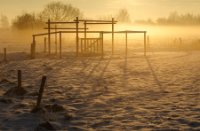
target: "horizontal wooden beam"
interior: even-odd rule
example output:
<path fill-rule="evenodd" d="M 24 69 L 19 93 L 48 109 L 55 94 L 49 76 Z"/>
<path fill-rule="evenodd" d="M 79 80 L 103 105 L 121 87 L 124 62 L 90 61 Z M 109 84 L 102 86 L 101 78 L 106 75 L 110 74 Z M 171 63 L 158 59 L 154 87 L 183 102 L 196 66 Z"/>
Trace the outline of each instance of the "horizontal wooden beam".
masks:
<path fill-rule="evenodd" d="M 73 24 L 78 22 L 50 22 L 50 24 Z M 48 24 L 48 22 L 45 23 Z"/>
<path fill-rule="evenodd" d="M 87 22 L 112 22 L 112 20 L 87 20 L 81 19 L 77 21 L 84 22 L 86 21 Z M 118 21 L 113 21 L 116 23 Z M 75 19 L 74 21 L 76 21 Z"/>
<path fill-rule="evenodd" d="M 147 31 L 116 31 L 113 33 L 147 33 Z M 97 33 L 110 34 L 113 32 L 111 31 L 86 31 L 86 33 Z M 60 31 L 56 32 L 50 32 L 50 34 L 61 33 L 76 33 L 76 31 Z M 48 35 L 48 33 L 43 33 L 39 34 L 35 34 L 32 36 L 41 36 Z M 78 33 L 85 33 L 85 31 L 78 31 Z"/>
<path fill-rule="evenodd" d="M 115 23 L 109 22 L 93 22 L 95 23 L 91 22 L 86 22 L 86 24 L 117 24 L 114 22 Z"/>
<path fill-rule="evenodd" d="M 63 29 L 72 30 L 76 30 L 76 28 L 50 28 L 51 29 Z M 84 30 L 85 28 L 77 28 L 80 30 Z M 44 29 L 48 29 L 48 28 L 44 28 Z M 88 29 L 88 28 L 85 29 L 89 30 Z"/>

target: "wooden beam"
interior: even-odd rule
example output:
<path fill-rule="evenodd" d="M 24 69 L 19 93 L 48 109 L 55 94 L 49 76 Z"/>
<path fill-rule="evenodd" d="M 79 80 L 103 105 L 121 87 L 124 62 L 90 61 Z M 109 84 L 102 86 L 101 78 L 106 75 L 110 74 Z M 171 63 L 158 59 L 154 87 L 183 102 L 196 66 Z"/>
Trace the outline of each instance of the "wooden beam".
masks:
<path fill-rule="evenodd" d="M 50 24 L 75 24 L 77 22 L 50 22 Z M 46 22 L 46 24 L 49 24 L 49 22 Z"/>
<path fill-rule="evenodd" d="M 93 22 L 95 23 L 89 22 L 85 22 L 88 24 L 118 24 L 116 23 L 112 22 L 108 22 L 102 23 L 104 22 L 100 23 L 102 22 Z"/>
<path fill-rule="evenodd" d="M 109 20 L 87 20 L 81 19 L 78 21 L 83 22 L 85 21 L 90 22 L 113 22 Z M 114 21 L 115 23 L 119 21 Z M 75 19 L 75 21 L 76 21 L 76 20 Z"/>
<path fill-rule="evenodd" d="M 69 30 L 76 30 L 76 28 L 58 28 L 56 29 L 66 30 L 64 29 Z M 84 30 L 86 28 L 77 28 L 80 30 Z M 49 29 L 54 30 L 56 28 L 51 28 Z M 49 28 L 45 28 L 43 29 L 47 29 Z M 87 29 L 88 31 L 88 28 Z"/>

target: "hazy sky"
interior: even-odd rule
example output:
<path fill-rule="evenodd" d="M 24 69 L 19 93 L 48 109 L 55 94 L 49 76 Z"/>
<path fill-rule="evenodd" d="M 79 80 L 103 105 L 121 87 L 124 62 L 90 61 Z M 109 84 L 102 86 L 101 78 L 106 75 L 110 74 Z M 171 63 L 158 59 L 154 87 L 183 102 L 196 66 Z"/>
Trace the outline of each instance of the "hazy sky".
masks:
<path fill-rule="evenodd" d="M 129 12 L 131 16 L 132 20 L 139 19 L 158 18 L 156 17 L 164 16 L 168 15 L 171 12 L 176 11 L 182 13 L 183 13 L 187 12 L 196 14 L 200 13 L 200 0 L 59 0 L 61 1 L 65 1 L 66 3 L 70 3 L 74 6 L 79 8 L 84 14 L 84 16 L 89 17 L 96 17 L 105 16 L 110 14 L 114 14 L 119 9 L 124 8 L 128 9 Z M 17 15 L 23 12 L 23 11 L 32 12 L 38 12 L 49 2 L 53 0 L 0 0 L 0 14 L 2 14 L 6 15 L 11 19 L 12 19 Z"/>

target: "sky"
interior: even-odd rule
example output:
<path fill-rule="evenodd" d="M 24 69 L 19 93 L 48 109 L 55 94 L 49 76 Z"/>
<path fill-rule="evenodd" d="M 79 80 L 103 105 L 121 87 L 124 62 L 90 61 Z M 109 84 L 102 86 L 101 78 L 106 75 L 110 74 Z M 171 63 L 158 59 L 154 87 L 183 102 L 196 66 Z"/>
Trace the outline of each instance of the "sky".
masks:
<path fill-rule="evenodd" d="M 90 18 L 96 18 L 100 17 L 114 14 L 120 9 L 125 8 L 128 10 L 132 20 L 148 19 L 149 18 L 155 19 L 159 17 L 164 17 L 168 16 L 169 13 L 172 12 L 176 11 L 182 14 L 183 13 L 190 13 L 199 14 L 200 12 L 200 0 L 60 0 L 58 1 L 63 1 L 71 4 L 75 7 L 79 8 L 83 13 L 85 17 Z M 6 15 L 11 20 L 15 18 L 15 17 L 23 12 L 39 12 L 43 9 L 46 4 L 52 1 L 53 0 L 0 0 L 0 14 Z"/>

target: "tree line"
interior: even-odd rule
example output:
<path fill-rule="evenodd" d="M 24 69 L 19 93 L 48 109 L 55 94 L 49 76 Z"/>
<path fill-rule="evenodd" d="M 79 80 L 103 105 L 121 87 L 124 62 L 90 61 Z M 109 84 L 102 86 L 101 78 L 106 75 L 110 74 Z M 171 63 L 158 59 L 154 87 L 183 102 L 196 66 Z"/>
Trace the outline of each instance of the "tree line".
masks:
<path fill-rule="evenodd" d="M 177 12 L 172 12 L 167 16 L 169 17 L 161 17 L 157 19 L 154 22 L 152 19 L 144 20 L 140 20 L 136 21 L 136 23 L 143 24 L 147 24 L 162 25 L 200 25 L 200 14 L 195 15 L 191 13 L 181 14 L 180 14 Z"/>
<path fill-rule="evenodd" d="M 53 1 L 44 6 L 46 7 L 38 13 L 31 13 L 25 12 L 19 15 L 12 21 L 11 26 L 14 29 L 26 29 L 37 28 L 41 28 L 45 26 L 45 23 L 50 17 L 51 21 L 72 21 L 76 18 L 74 17 L 84 18 L 83 13 L 77 8 L 68 3 L 65 3 L 61 1 Z M 118 13 L 114 16 L 118 20 L 122 22 L 130 22 L 130 17 L 128 11 L 125 9 L 120 9 Z M 0 18 L 0 26 L 4 28 L 8 28 L 9 25 L 8 18 L 4 15 L 3 14 Z"/>

